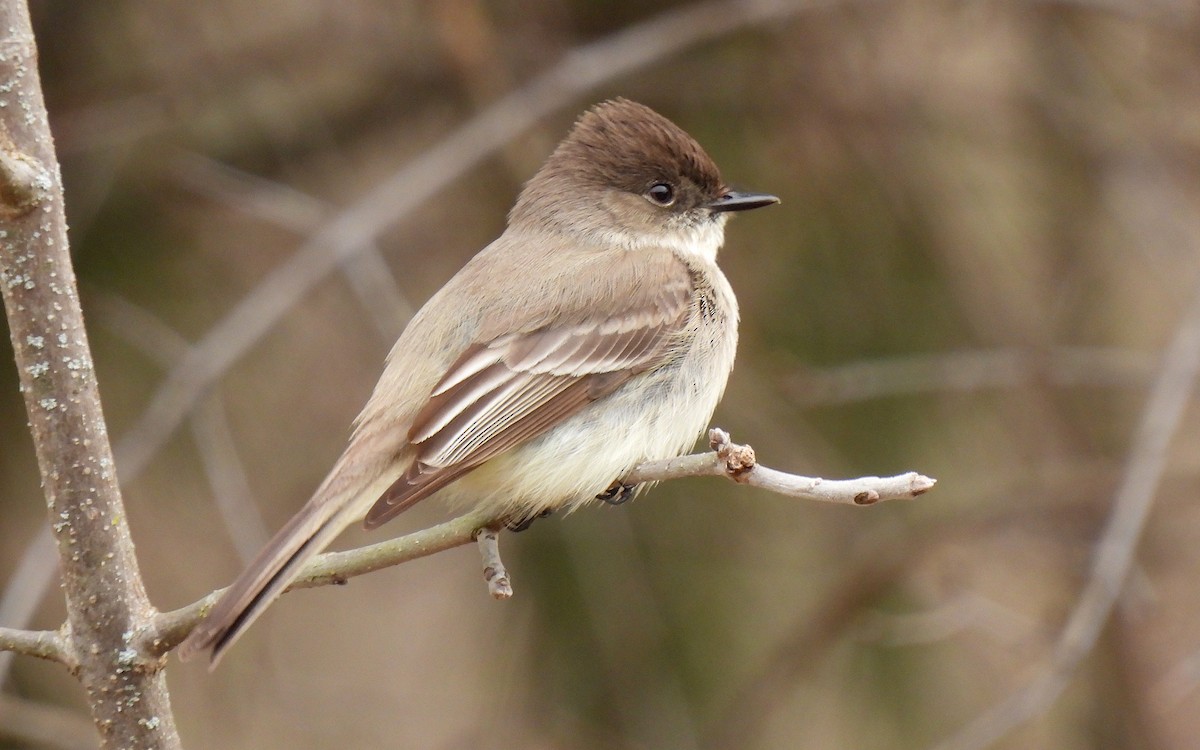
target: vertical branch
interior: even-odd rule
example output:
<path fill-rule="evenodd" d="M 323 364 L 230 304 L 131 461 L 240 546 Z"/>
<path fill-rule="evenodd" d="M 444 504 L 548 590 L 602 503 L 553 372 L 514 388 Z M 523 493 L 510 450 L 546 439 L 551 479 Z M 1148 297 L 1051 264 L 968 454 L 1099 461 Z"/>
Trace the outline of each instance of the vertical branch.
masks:
<path fill-rule="evenodd" d="M 937 746 L 935 750 L 982 750 L 1003 738 L 1007 733 L 1048 711 L 1057 701 L 1085 659 L 1092 653 L 1122 592 L 1134 562 L 1136 551 L 1167 465 L 1168 452 L 1191 402 L 1200 370 L 1200 286 L 1198 286 L 1163 356 L 1161 367 L 1140 418 L 1113 507 L 1095 550 L 1088 578 L 1057 641 L 1051 662 L 1040 674 Z"/>
<path fill-rule="evenodd" d="M 36 67 L 36 45 L 25 0 L 0 0 L 0 283 L 51 523 L 58 549 L 69 619 L 64 634 L 69 665 L 83 685 L 104 748 L 179 748 L 161 660 L 145 657 L 132 647 L 134 637 L 155 615 L 144 591 L 122 505 L 68 249 L 61 180 Z"/>

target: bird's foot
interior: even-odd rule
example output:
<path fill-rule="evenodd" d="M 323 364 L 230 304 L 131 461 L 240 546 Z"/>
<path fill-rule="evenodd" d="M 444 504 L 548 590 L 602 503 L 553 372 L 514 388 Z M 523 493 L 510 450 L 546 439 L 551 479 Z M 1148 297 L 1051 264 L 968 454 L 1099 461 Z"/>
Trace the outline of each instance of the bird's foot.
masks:
<path fill-rule="evenodd" d="M 614 506 L 623 504 L 631 499 L 635 493 L 636 485 L 627 485 L 618 480 L 612 483 L 604 492 L 596 496 L 597 499 Z"/>
<path fill-rule="evenodd" d="M 537 514 L 523 517 L 511 517 L 504 522 L 505 528 L 513 532 L 520 532 L 529 528 L 535 520 L 549 516 L 553 513 L 553 509 L 546 509 Z"/>

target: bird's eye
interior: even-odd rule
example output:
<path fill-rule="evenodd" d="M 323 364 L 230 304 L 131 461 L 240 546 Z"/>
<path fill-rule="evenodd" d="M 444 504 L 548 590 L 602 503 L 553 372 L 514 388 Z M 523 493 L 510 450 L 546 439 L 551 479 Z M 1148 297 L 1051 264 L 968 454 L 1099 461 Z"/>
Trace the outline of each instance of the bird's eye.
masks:
<path fill-rule="evenodd" d="M 653 185 L 647 192 L 647 197 L 655 203 L 661 206 L 669 206 L 673 204 L 675 200 L 675 192 L 672 186 L 666 183 L 659 182 Z"/>

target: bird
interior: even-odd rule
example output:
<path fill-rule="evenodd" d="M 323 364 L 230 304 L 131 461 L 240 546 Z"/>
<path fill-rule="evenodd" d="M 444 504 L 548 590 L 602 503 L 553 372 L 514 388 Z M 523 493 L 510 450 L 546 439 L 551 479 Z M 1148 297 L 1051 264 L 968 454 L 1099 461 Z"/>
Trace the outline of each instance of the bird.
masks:
<path fill-rule="evenodd" d="M 292 582 L 305 562 L 357 520 L 373 530 L 422 500 L 434 497 L 452 509 L 482 511 L 516 529 L 552 511 L 569 511 L 593 501 L 624 502 L 641 490 L 619 480 L 641 462 L 675 457 L 689 450 L 710 421 L 735 362 L 739 314 L 735 293 L 715 261 L 731 214 L 780 202 L 772 195 L 730 189 L 710 156 L 690 135 L 650 107 L 617 97 L 587 109 L 519 194 L 502 234 L 466 263 L 413 317 L 387 356 L 381 377 L 355 422 L 347 447 L 305 505 L 270 540 L 178 648 L 185 660 L 207 652 L 211 670 L 235 641 Z"/>

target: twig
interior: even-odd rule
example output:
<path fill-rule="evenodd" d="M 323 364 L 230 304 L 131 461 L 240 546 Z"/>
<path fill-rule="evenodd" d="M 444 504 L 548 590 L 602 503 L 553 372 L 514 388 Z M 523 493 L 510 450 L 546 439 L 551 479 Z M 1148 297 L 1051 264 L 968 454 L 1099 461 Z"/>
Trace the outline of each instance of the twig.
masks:
<path fill-rule="evenodd" d="M 927 611 L 905 614 L 874 612 L 866 616 L 855 634 L 859 640 L 883 642 L 893 646 L 925 644 L 946 640 L 965 631 L 977 631 L 988 635 L 1008 647 L 1027 644 L 1039 629 L 1038 624 L 1032 619 L 978 593 L 964 592 Z"/>
<path fill-rule="evenodd" d="M 1197 289 L 1162 359 L 1161 369 L 1145 406 L 1134 438 L 1122 482 L 1114 498 L 1112 512 L 1098 542 L 1089 578 L 1058 640 L 1049 666 L 1040 675 L 968 724 L 965 728 L 937 746 L 937 750 L 974 750 L 987 747 L 1017 727 L 1047 711 L 1061 694 L 1081 662 L 1093 649 L 1128 576 L 1144 526 L 1166 466 L 1168 449 L 1179 427 L 1200 373 L 1200 285 Z"/>
<path fill-rule="evenodd" d="M 73 668 L 74 659 L 59 631 L 33 631 L 4 627 L 0 627 L 0 650 L 19 653 L 61 663 Z"/>
<path fill-rule="evenodd" d="M 1200 685 L 1200 652 L 1193 652 L 1174 665 L 1152 686 L 1149 702 L 1164 713 L 1174 709 Z"/>
<path fill-rule="evenodd" d="M 829 5 L 828 0 L 718 0 L 681 7 L 569 52 L 558 64 L 460 126 L 436 145 L 334 217 L 310 238 L 288 261 L 274 271 L 199 341 L 169 374 L 140 418 L 118 445 L 126 477 L 133 477 L 141 472 L 204 393 L 309 291 L 347 258 L 368 247 L 374 238 L 536 123 L 602 83 L 624 76 L 694 45 L 742 30 L 764 25 L 799 12 Z"/>
<path fill-rule="evenodd" d="M 705 750 L 734 750 L 759 746 L 772 717 L 786 697 L 795 693 L 795 684 L 801 675 L 818 668 L 820 655 L 827 653 L 831 645 L 848 632 L 867 606 L 875 602 L 912 568 L 925 548 L 900 535 L 885 537 L 869 545 L 870 551 L 857 565 L 847 566 L 848 570 L 811 611 L 806 611 L 780 632 L 785 635 L 767 650 L 759 665 L 738 688 L 728 703 L 705 729 L 701 747 Z"/>
<path fill-rule="evenodd" d="M 507 599 L 513 595 L 513 591 L 507 571 L 500 556 L 498 542 L 499 528 L 490 526 L 479 530 L 476 537 L 483 563 L 484 578 L 488 585 L 489 592 L 493 598 L 500 600 Z"/>
<path fill-rule="evenodd" d="M 714 452 L 691 455 L 668 461 L 646 462 L 627 474 L 624 483 L 654 482 L 691 476 L 727 476 L 739 482 L 806 499 L 856 505 L 871 504 L 880 500 L 916 497 L 933 486 L 936 480 L 914 473 L 883 479 L 872 477 L 849 480 L 823 480 L 787 474 L 748 463 L 753 457 L 752 449 L 732 443 L 724 430 L 714 429 L 709 432 Z M 503 590 L 495 579 L 503 577 L 508 593 L 503 598 L 511 595 L 511 587 L 497 551 L 488 549 L 496 540 L 487 540 L 481 530 L 495 528 L 498 520 L 484 514 L 471 513 L 436 526 L 401 537 L 365 547 L 320 555 L 308 563 L 288 590 L 343 583 L 353 577 L 396 565 L 470 543 L 478 538 L 485 565 L 493 564 L 497 574 L 488 580 L 493 595 Z M 199 601 L 177 610 L 159 614 L 152 627 L 144 630 L 140 640 L 149 653 L 164 654 L 177 646 L 213 605 L 222 592 L 215 591 Z"/>
<path fill-rule="evenodd" d="M 478 530 L 494 520 L 481 514 L 468 514 L 441 524 L 404 536 L 356 549 L 319 555 L 305 565 L 297 579 L 287 590 L 345 583 L 351 578 L 471 543 Z M 177 646 L 215 603 L 225 589 L 221 589 L 188 606 L 158 615 L 152 627 L 142 632 L 140 645 L 151 653 L 163 655 Z"/>
<path fill-rule="evenodd" d="M 198 154 L 189 153 L 182 156 L 176 174 L 189 189 L 223 203 L 229 207 L 295 233 L 306 235 L 317 231 L 335 212 L 334 206 L 289 186 L 241 171 Z M 369 243 L 342 263 L 341 270 L 363 309 L 374 324 L 378 333 L 390 344 L 414 313 L 414 308 L 400 290 L 377 242 L 373 238 Z"/>
<path fill-rule="evenodd" d="M 867 477 L 845 480 L 829 480 L 789 474 L 758 465 L 751 447 L 733 444 L 728 433 L 715 427 L 709 434 L 712 453 L 693 454 L 677 458 L 644 463 L 625 476 L 621 483 L 629 485 L 693 476 L 724 476 L 736 482 L 768 490 L 774 493 L 818 501 L 863 506 L 887 500 L 914 498 L 932 489 L 937 480 L 912 472 L 890 477 Z"/>
<path fill-rule="evenodd" d="M 1063 346 L 1047 350 L 1001 349 L 960 351 L 938 354 L 909 356 L 858 362 L 822 369 L 806 369 L 788 378 L 784 385 L 793 401 L 806 407 L 829 406 L 880 398 L 931 393 L 974 392 L 990 388 L 1009 388 L 1041 382 L 1062 386 L 1141 386 L 1153 379 L 1155 360 L 1151 353 L 1119 348 Z"/>
<path fill-rule="evenodd" d="M 51 582 L 56 579 L 58 554 L 49 525 L 39 528 L 27 546 L 0 597 L 0 625 L 12 628 L 24 628 L 31 621 Z M 16 651 L 0 649 L 0 689 L 2 689 L 7 679 Z"/>
<path fill-rule="evenodd" d="M 270 536 L 254 499 L 250 483 L 237 452 L 222 397 L 215 391 L 206 396 L 188 418 L 190 429 L 220 516 L 238 554 L 245 563 L 251 560 Z M 168 369 L 187 352 L 189 344 L 180 335 L 148 311 L 115 294 L 95 291 L 88 293 L 88 305 L 92 312 L 98 313 L 99 323 L 164 369 Z M 119 479 L 126 480 L 125 472 L 118 470 Z M 122 457 L 118 451 L 118 467 Z"/>

